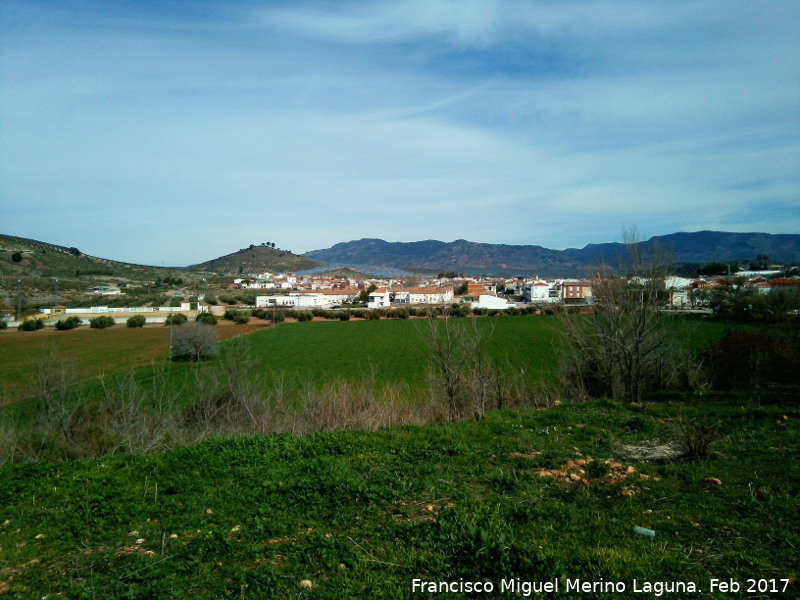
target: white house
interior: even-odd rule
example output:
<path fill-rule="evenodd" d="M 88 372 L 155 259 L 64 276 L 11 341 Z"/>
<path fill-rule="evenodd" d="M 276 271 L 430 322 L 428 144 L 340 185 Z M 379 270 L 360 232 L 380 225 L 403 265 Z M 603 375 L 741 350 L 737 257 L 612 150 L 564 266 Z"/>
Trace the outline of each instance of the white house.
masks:
<path fill-rule="evenodd" d="M 356 288 L 341 288 L 339 289 L 330 289 L 320 290 L 319 293 L 325 296 L 328 305 L 340 305 L 355 302 L 361 291 Z"/>
<path fill-rule="evenodd" d="M 525 301 L 532 303 L 548 303 L 552 302 L 556 303 L 560 301 L 559 291 L 555 282 L 551 283 L 537 279 L 530 282 L 526 282 L 524 290 Z"/>
<path fill-rule="evenodd" d="M 367 305 L 367 308 L 373 309 L 380 308 L 384 308 L 389 306 L 391 302 L 390 297 L 390 293 L 388 289 L 377 289 L 369 294 Z"/>
<path fill-rule="evenodd" d="M 411 288 L 403 291 L 407 291 L 408 295 L 409 303 L 414 304 L 442 304 L 452 302 L 454 297 L 453 289 L 449 287 L 430 287 L 426 288 Z"/>
<path fill-rule="evenodd" d="M 506 300 L 506 299 L 491 295 L 482 295 L 478 296 L 478 300 L 470 303 L 471 307 L 474 308 L 494 310 L 504 310 L 515 307 L 515 304 Z"/>
<path fill-rule="evenodd" d="M 294 292 L 287 294 L 278 294 L 266 296 L 256 296 L 256 308 L 301 308 L 326 307 L 353 302 L 356 297 L 359 293 L 359 290 L 350 288 L 349 289 L 329 290 L 321 290 L 314 292 Z"/>

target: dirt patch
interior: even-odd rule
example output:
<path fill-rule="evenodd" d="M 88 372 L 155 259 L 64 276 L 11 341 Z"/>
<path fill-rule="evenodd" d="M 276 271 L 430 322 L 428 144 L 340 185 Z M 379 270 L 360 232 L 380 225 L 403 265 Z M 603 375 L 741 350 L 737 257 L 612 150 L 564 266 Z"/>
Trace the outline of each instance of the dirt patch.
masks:
<path fill-rule="evenodd" d="M 618 493 L 626 498 L 640 492 L 633 482 L 647 481 L 650 476 L 639 473 L 635 467 L 617 462 L 611 459 L 596 461 L 590 457 L 575 460 L 568 461 L 559 468 L 555 469 L 540 469 L 534 473 L 540 477 L 557 479 L 569 484 L 581 483 L 587 485 L 591 483 L 597 483 L 603 485 L 625 485 Z"/>

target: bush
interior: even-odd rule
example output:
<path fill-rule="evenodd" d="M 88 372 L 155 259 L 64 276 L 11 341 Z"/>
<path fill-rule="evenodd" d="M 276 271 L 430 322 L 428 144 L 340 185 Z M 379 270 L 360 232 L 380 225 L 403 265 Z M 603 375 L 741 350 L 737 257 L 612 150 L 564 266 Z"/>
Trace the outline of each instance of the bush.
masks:
<path fill-rule="evenodd" d="M 72 316 L 65 319 L 58 320 L 55 325 L 56 330 L 68 330 L 76 328 L 82 324 L 82 320 L 76 316 Z"/>
<path fill-rule="evenodd" d="M 238 311 L 235 316 L 233 320 L 235 324 L 240 325 L 248 323 L 250 318 L 250 313 L 247 311 Z"/>
<path fill-rule="evenodd" d="M 193 322 L 185 325 L 174 332 L 173 336 L 171 353 L 172 359 L 195 361 L 199 361 L 214 355 L 218 353 L 217 342 L 217 330 L 213 326 L 198 322 Z"/>
<path fill-rule="evenodd" d="M 8 325 L 7 321 L 3 318 L 0 318 L 0 330 L 2 330 L 7 329 Z"/>
<path fill-rule="evenodd" d="M 682 419 L 677 423 L 675 437 L 677 442 L 683 451 L 683 457 L 688 460 L 706 460 L 711 456 L 713 449 L 719 440 L 720 434 L 717 426 L 704 420 L 694 420 Z"/>
<path fill-rule="evenodd" d="M 112 317 L 104 316 L 99 316 L 101 317 L 96 317 L 89 320 L 89 324 L 91 328 L 102 329 L 110 327 L 115 325 L 115 321 Z"/>
<path fill-rule="evenodd" d="M 142 315 L 131 316 L 126 322 L 128 328 L 139 328 L 143 327 L 146 323 L 146 318 Z"/>
<path fill-rule="evenodd" d="M 179 313 L 174 313 L 169 315 L 165 321 L 165 325 L 175 325 L 179 326 L 182 325 L 188 321 L 188 319 L 185 314 Z"/>
<path fill-rule="evenodd" d="M 198 322 L 208 325 L 216 325 L 218 321 L 216 316 L 210 313 L 202 312 L 203 313 L 198 313 L 195 319 Z"/>
<path fill-rule="evenodd" d="M 726 334 L 722 339 L 706 348 L 702 354 L 703 363 L 708 370 L 713 388 L 720 390 L 745 390 L 757 388 L 766 383 L 792 384 L 800 382 L 800 355 L 792 344 L 768 331 L 756 330 L 733 330 Z"/>
<path fill-rule="evenodd" d="M 22 322 L 18 327 L 18 330 L 23 331 L 37 331 L 43 328 L 45 323 L 40 319 L 33 319 Z"/>

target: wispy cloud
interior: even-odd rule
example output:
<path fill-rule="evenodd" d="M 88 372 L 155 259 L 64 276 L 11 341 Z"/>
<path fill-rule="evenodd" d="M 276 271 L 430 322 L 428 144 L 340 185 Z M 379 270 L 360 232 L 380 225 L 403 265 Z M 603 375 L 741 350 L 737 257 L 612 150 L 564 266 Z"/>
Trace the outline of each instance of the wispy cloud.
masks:
<path fill-rule="evenodd" d="M 63 3 L 7 1 L 1 10 L 0 193 L 3 231 L 91 248 L 92 253 L 139 262 L 194 263 L 267 238 L 300 252 L 367 235 L 397 240 L 468 238 L 476 241 L 537 244 L 559 248 L 617 239 L 623 226 L 634 222 L 649 235 L 702 228 L 793 232 L 800 216 L 800 70 L 798 66 L 800 9 L 795 2 L 622 2 L 511 2 L 410 0 L 406 2 Z"/>

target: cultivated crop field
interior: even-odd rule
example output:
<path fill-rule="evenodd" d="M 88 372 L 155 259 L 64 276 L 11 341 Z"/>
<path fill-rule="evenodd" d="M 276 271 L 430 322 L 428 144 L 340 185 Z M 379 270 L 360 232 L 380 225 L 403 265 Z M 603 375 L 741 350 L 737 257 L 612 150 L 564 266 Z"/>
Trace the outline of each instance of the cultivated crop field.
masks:
<path fill-rule="evenodd" d="M 169 354 L 169 328 L 162 325 L 139 328 L 128 328 L 122 324 L 106 329 L 91 329 L 87 326 L 65 331 L 49 329 L 34 332 L 0 331 L 0 405 L 16 400 L 30 393 L 30 383 L 32 375 L 43 362 L 64 361 L 71 365 L 82 379 L 89 380 L 103 374 L 119 373 L 133 368 L 166 361 Z M 234 326 L 219 327 L 219 336 L 222 340 L 261 329 L 263 325 Z"/>
<path fill-rule="evenodd" d="M 254 370 L 270 378 L 276 376 L 321 383 L 344 377 L 354 379 L 375 376 L 380 382 L 401 382 L 413 385 L 423 384 L 429 367 L 427 319 L 369 321 L 286 323 L 278 327 L 267 327 L 263 321 L 252 318 L 250 324 L 233 326 L 222 321 L 218 328 L 220 340 L 225 340 L 246 333 Z M 80 378 L 88 381 L 102 374 L 111 375 L 125 372 L 133 368 L 161 364 L 183 374 L 186 365 L 170 366 L 167 362 L 170 328 L 161 326 L 132 329 L 120 325 L 108 329 L 95 330 L 84 327 L 68 331 L 43 330 L 38 332 L 0 331 L 0 380 L 3 384 L 0 400 L 6 403 L 25 396 L 30 390 L 30 377 L 40 363 L 54 357 L 73 366 Z M 556 351 L 560 326 L 556 318 L 538 316 L 475 319 L 494 363 L 507 373 L 522 374 L 533 384 L 539 385 L 552 379 L 557 365 Z M 675 318 L 669 323 L 685 345 L 695 350 L 722 336 L 727 326 L 713 322 Z"/>

